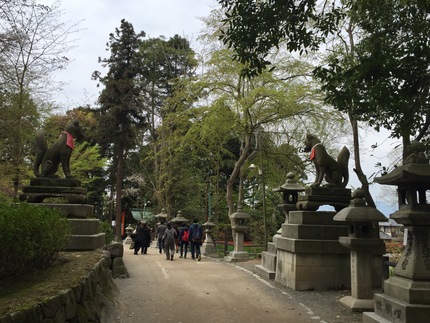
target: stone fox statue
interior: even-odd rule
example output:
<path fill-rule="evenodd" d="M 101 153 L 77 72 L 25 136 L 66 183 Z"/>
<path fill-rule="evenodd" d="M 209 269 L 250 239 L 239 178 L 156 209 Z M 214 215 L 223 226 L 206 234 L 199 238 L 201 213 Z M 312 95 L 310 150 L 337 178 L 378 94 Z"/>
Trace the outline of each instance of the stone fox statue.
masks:
<path fill-rule="evenodd" d="M 59 137 L 52 146 L 48 148 L 48 146 L 44 130 L 39 130 L 36 134 L 36 157 L 33 171 L 36 177 L 58 177 L 56 173 L 61 162 L 61 165 L 66 178 L 71 178 L 73 177 L 70 172 L 70 160 L 74 146 L 74 139 L 75 137 L 78 141 L 84 138 L 78 121 L 74 120 L 69 123 L 61 133 Z M 38 170 L 41 166 L 41 171 Z"/>
<path fill-rule="evenodd" d="M 316 177 L 314 183 L 310 186 L 320 186 L 324 177 L 330 187 L 331 186 L 345 188 L 349 180 L 348 165 L 350 154 L 349 150 L 345 147 L 343 147 L 338 156 L 336 161 L 328 154 L 325 148 L 318 139 L 318 138 L 311 134 L 307 134 L 306 136 L 304 152 L 311 152 L 310 158 L 316 167 Z"/>

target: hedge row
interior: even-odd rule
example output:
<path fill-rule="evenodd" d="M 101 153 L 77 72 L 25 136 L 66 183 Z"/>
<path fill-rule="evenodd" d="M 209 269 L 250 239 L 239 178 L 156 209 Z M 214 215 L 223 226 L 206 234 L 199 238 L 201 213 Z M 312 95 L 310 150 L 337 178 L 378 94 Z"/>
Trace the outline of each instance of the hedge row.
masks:
<path fill-rule="evenodd" d="M 58 254 L 66 245 L 68 241 L 70 233 L 70 225 L 66 218 L 61 214 L 59 210 L 36 206 L 25 203 L 11 205 L 13 206 L 0 205 L 0 281 L 12 277 L 18 277 L 35 269 L 43 269 L 49 266 L 56 258 Z"/>

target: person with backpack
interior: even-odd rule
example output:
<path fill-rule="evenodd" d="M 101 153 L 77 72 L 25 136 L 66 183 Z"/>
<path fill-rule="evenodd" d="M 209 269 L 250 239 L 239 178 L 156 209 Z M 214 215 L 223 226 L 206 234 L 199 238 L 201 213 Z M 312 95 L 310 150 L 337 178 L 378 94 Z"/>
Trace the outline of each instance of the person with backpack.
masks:
<path fill-rule="evenodd" d="M 179 237 L 180 252 L 180 254 L 179 258 L 184 258 L 186 259 L 189 243 L 189 235 L 188 226 L 186 225 L 181 229 Z M 185 248 L 185 253 L 184 251 Z"/>
<path fill-rule="evenodd" d="M 164 233 L 163 238 L 164 245 L 164 249 L 166 256 L 166 260 L 170 260 L 173 261 L 175 249 L 175 239 L 177 236 L 176 230 L 173 228 L 171 222 L 167 222 L 167 227 Z"/>
<path fill-rule="evenodd" d="M 192 259 L 195 260 L 197 256 L 198 261 L 200 261 L 201 260 L 201 256 L 200 247 L 202 243 L 203 237 L 203 233 L 202 226 L 198 223 L 198 219 L 194 219 L 192 224 L 190 226 L 188 231 L 189 231 L 190 252 L 191 252 Z"/>

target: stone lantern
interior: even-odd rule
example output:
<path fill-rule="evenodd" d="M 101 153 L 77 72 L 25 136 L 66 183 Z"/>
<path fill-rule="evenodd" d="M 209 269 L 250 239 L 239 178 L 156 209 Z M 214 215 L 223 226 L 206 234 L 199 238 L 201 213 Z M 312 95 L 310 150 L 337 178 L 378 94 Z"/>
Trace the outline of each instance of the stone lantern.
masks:
<path fill-rule="evenodd" d="M 288 213 L 291 211 L 297 210 L 296 204 L 298 200 L 299 193 L 305 191 L 305 187 L 299 184 L 294 180 L 295 174 L 291 172 L 288 172 L 286 182 L 278 188 L 272 190 L 275 192 L 283 192 L 283 203 L 278 206 L 284 211 L 285 215 L 285 223 L 288 223 Z"/>
<path fill-rule="evenodd" d="M 164 207 L 159 214 L 155 215 L 155 218 L 157 218 L 160 224 L 161 223 L 165 223 L 167 219 L 168 215 L 165 211 Z"/>
<path fill-rule="evenodd" d="M 212 231 L 215 226 L 215 224 L 209 219 L 208 221 L 203 224 L 205 236 L 205 240 L 202 245 L 202 253 L 206 256 L 214 258 L 216 258 L 219 256 L 215 245 L 212 236 Z"/>
<path fill-rule="evenodd" d="M 183 226 L 190 221 L 183 216 L 181 211 L 179 210 L 175 218 L 170 221 L 177 224 L 177 225 L 182 227 Z"/>
<path fill-rule="evenodd" d="M 372 282 L 372 269 L 375 257 L 377 257 L 377 263 L 381 268 L 381 258 L 385 251 L 384 241 L 379 238 L 379 228 L 378 223 L 386 220 L 385 216 L 375 208 L 367 206 L 364 199 L 364 191 L 358 188 L 353 194 L 350 206 L 339 211 L 334 217 L 334 221 L 343 221 L 349 223 L 349 229 L 348 236 L 339 237 L 340 244 L 351 250 L 350 258 L 351 268 L 351 296 L 346 296 L 339 300 L 342 304 L 356 312 L 360 312 L 373 309 L 374 305 L 373 299 Z"/>
<path fill-rule="evenodd" d="M 430 205 L 427 200 L 430 187 L 430 169 L 429 160 L 423 156 L 423 146 L 418 143 L 412 143 L 410 151 L 411 155 L 404 161 L 404 165 L 396 168 L 391 172 L 374 180 L 379 183 L 385 185 L 396 185 L 398 189 L 398 203 L 399 209 L 390 216 L 398 223 L 402 224 L 408 229 L 407 244 L 394 270 L 394 275 L 384 282 L 384 294 L 375 294 L 375 312 L 367 312 L 363 314 L 363 322 L 379 322 L 387 320 L 393 322 L 427 322 L 430 316 Z"/>
<path fill-rule="evenodd" d="M 228 255 L 230 256 L 225 257 L 225 260 L 230 262 L 245 261 L 249 259 L 249 254 L 244 251 L 244 234 L 248 229 L 247 221 L 250 217 L 249 214 L 242 211 L 242 206 L 239 206 L 237 212 L 232 213 L 229 217 L 230 217 L 232 232 L 233 230 L 234 250 Z"/>
<path fill-rule="evenodd" d="M 125 228 L 125 229 L 127 237 L 124 240 L 124 244 L 131 244 L 132 240 L 131 236 L 132 232 L 133 234 L 134 228 L 129 225 Z"/>

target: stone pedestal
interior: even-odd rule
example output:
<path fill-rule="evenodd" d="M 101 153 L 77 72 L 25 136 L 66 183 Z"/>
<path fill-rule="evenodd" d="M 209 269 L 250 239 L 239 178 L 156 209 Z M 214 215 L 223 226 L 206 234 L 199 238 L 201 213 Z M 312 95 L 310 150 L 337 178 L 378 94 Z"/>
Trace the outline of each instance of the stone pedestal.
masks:
<path fill-rule="evenodd" d="M 348 235 L 348 227 L 333 220 L 335 212 L 299 211 L 291 211 L 289 215 L 289 222 L 282 225 L 282 236 L 274 236 L 274 242 L 277 249 L 277 261 L 275 281 L 284 286 L 297 290 L 334 290 L 350 288 L 350 259 L 349 250 L 341 245 L 338 240 L 340 236 Z"/>
<path fill-rule="evenodd" d="M 336 211 L 340 211 L 343 208 L 348 206 L 350 202 L 351 196 L 351 191 L 350 189 L 331 187 L 306 187 L 305 191 L 305 195 L 298 197 L 297 208 L 298 210 L 302 210 L 315 211 L 321 206 L 325 205 L 329 205 L 334 207 Z"/>
<path fill-rule="evenodd" d="M 224 257 L 224 261 L 231 262 L 247 261 L 249 259 L 249 255 L 247 251 L 243 251 L 244 239 L 244 232 L 249 227 L 245 226 L 241 227 L 242 226 L 236 226 L 234 230 L 234 250 L 229 253 L 229 255 Z"/>
<path fill-rule="evenodd" d="M 24 186 L 22 189 L 23 193 L 20 197 L 20 200 L 29 202 L 40 206 L 59 209 L 68 219 L 72 229 L 71 235 L 65 250 L 93 250 L 105 247 L 105 234 L 100 232 L 100 220 L 94 218 L 94 206 L 85 203 L 87 202 L 86 190 L 82 188 L 79 180 L 71 178 L 42 178 L 34 178 L 30 180 L 30 186 Z M 66 203 L 44 203 L 44 200 L 51 197 L 63 199 Z"/>

